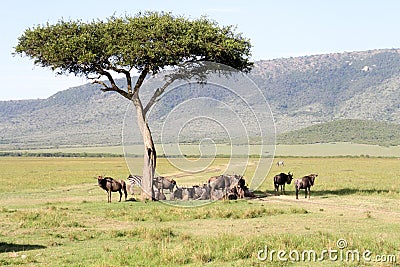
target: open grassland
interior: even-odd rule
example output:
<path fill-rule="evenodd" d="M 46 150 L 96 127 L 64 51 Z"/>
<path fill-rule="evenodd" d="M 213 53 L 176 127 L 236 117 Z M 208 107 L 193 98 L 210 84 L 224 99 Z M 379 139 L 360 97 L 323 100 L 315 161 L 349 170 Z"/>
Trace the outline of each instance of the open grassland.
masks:
<path fill-rule="evenodd" d="M 243 145 L 239 145 L 219 144 L 205 148 L 195 144 L 180 144 L 177 146 L 174 144 L 156 144 L 156 148 L 159 155 L 176 156 L 186 155 L 221 156 L 230 156 L 234 150 L 235 156 L 247 157 L 247 155 L 261 155 L 267 157 L 273 155 L 281 156 L 316 157 L 339 156 L 359 156 L 384 157 L 400 157 L 400 146 L 384 146 L 360 144 L 348 143 L 319 143 L 315 144 L 285 145 L 277 145 L 275 152 L 273 146 L 265 146 L 264 153 L 260 153 L 261 149 L 260 145 L 253 145 L 249 146 Z M 98 154 L 110 154 L 123 155 L 125 149 L 125 152 L 134 155 L 139 156 L 143 155 L 143 144 L 138 145 L 120 146 L 77 147 L 64 147 L 44 149 L 16 150 L 3 150 L 3 152 L 22 153 L 58 153 L 73 154 L 77 153 Z"/>
<path fill-rule="evenodd" d="M 2 185 L 0 189 L 0 265 L 5 266 L 175 266 L 180 265 L 197 266 L 201 265 L 218 266 L 399 266 L 400 259 L 400 160 L 396 158 L 283 158 L 286 167 L 278 167 L 274 164 L 266 179 L 257 192 L 259 198 L 250 200 L 222 201 L 191 208 L 183 208 L 159 202 L 116 202 L 117 194 L 113 193 L 113 203 L 106 203 L 106 193 L 96 186 L 95 175 L 103 174 L 124 179 L 129 172 L 123 158 L 0 158 L 0 178 Z M 292 183 L 286 186 L 287 195 L 275 196 L 273 192 L 272 176 L 280 172 L 292 171 L 297 178 L 310 173 L 319 173 L 309 201 L 302 195 L 296 202 Z M 202 181 L 224 169 L 228 159 L 216 159 L 204 174 L 183 175 L 165 159 L 158 159 L 158 170 L 159 174 L 175 176 L 179 184 L 191 184 Z M 276 252 L 271 254 L 271 250 L 288 252 L 282 258 L 296 257 L 296 252 L 314 250 L 319 258 L 324 250 L 336 250 L 339 258 L 335 260 L 325 253 L 322 261 L 280 261 Z M 360 260 L 346 260 L 346 252 L 360 252 Z M 342 250 L 337 247 L 338 239 L 346 239 L 348 246 Z M 371 251 L 370 262 L 363 260 L 362 252 Z M 140 170 L 143 159 L 137 158 L 135 163 Z M 256 258 L 258 254 L 263 257 L 268 256 L 264 262 Z M 252 175 L 253 166 L 246 175 Z"/>

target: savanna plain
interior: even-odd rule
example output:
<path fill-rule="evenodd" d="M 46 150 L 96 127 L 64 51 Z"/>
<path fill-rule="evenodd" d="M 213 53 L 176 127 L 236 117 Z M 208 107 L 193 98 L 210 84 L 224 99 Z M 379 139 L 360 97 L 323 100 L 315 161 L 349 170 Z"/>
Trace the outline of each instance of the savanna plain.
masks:
<path fill-rule="evenodd" d="M 0 160 L 0 266 L 196 266 L 400 266 L 400 158 L 359 157 L 291 157 L 275 159 L 269 172 L 261 186 L 255 192 L 258 198 L 229 201 L 203 202 L 187 201 L 192 207 L 180 207 L 171 202 L 118 201 L 118 193 L 112 193 L 112 203 L 107 203 L 106 193 L 96 185 L 95 175 L 105 175 L 125 180 L 129 172 L 124 158 L 58 158 L 4 157 Z M 156 170 L 163 175 L 175 177 L 179 186 L 203 182 L 213 175 L 219 175 L 230 159 L 217 158 L 205 173 L 181 175 L 165 158 L 159 158 Z M 318 174 L 315 184 L 311 189 L 311 199 L 305 199 L 302 191 L 296 201 L 293 183 L 286 186 L 286 194 L 274 195 L 273 176 L 279 173 L 293 171 L 295 179 L 314 172 Z M 316 260 L 306 257 L 303 261 L 300 253 L 311 250 L 316 252 Z M 244 175 L 251 177 L 255 169 L 250 167 Z M 284 159 L 285 167 L 276 166 L 276 161 Z M 137 158 L 135 163 L 140 169 L 143 159 Z M 256 165 L 256 159 L 250 159 L 249 166 Z M 345 257 L 349 250 L 354 257 Z M 368 258 L 364 259 L 362 254 L 367 251 Z M 358 260 L 355 254 L 356 250 L 360 256 Z"/>

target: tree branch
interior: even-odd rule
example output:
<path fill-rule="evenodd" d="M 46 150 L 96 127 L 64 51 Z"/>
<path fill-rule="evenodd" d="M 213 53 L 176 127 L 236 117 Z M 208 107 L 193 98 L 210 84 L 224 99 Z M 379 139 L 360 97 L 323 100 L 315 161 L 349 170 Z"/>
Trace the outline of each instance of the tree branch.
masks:
<path fill-rule="evenodd" d="M 99 74 L 106 76 L 110 82 L 111 83 L 111 87 L 114 88 L 119 89 L 114 80 L 111 74 L 111 73 L 108 72 L 103 69 L 99 68 L 97 70 Z"/>
<path fill-rule="evenodd" d="M 139 90 L 141 86 L 142 85 L 144 80 L 149 72 L 150 67 L 147 64 L 142 71 L 137 81 L 136 82 L 135 87 L 133 89 L 133 95 L 138 95 Z"/>
<path fill-rule="evenodd" d="M 122 73 L 126 75 L 125 76 L 127 81 L 127 92 L 130 94 L 132 94 L 132 81 L 130 73 L 130 71 L 123 69 L 118 68 L 111 66 L 110 69 L 118 73 Z"/>
<path fill-rule="evenodd" d="M 101 68 L 97 68 L 97 72 L 101 75 L 103 75 L 107 77 L 111 85 L 112 86 L 109 86 L 105 83 L 101 81 L 97 80 L 93 81 L 93 84 L 99 84 L 105 87 L 100 89 L 104 92 L 113 91 L 118 93 L 124 97 L 130 100 L 132 99 L 132 93 L 128 91 L 128 92 L 121 89 L 116 85 L 115 81 L 112 76 L 111 73 Z M 127 76 L 127 81 L 128 83 L 131 82 L 131 78 L 130 75 L 128 75 Z M 128 77 L 128 76 L 129 76 L 129 80 Z"/>
<path fill-rule="evenodd" d="M 130 100 L 132 99 L 132 95 L 125 91 L 120 89 L 121 88 L 115 87 L 111 87 L 107 86 L 107 84 L 101 81 L 95 80 L 97 81 L 93 81 L 92 84 L 99 84 L 105 87 L 100 89 L 100 90 L 104 92 L 106 92 L 113 91 L 118 93 L 124 97 Z"/>
<path fill-rule="evenodd" d="M 169 79 L 163 86 L 158 88 L 154 93 L 152 97 L 147 104 L 143 111 L 144 115 L 146 115 L 150 108 L 158 101 L 158 97 L 163 94 L 165 90 L 175 79 Z"/>

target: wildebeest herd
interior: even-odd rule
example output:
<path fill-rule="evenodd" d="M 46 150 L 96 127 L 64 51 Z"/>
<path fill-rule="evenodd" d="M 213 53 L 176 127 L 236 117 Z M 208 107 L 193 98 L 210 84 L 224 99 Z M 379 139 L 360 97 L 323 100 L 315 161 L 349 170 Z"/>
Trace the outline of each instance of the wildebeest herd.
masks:
<path fill-rule="evenodd" d="M 209 178 L 207 182 L 202 185 L 194 185 L 189 187 L 183 186 L 179 188 L 175 180 L 164 177 L 154 177 L 153 180 L 154 200 L 167 200 L 163 190 L 167 189 L 171 200 L 209 200 L 228 199 L 232 200 L 247 197 L 253 197 L 255 196 L 246 185 L 244 177 L 240 175 L 220 175 Z M 126 201 L 127 195 L 127 189 L 133 195 L 135 186 L 141 186 L 142 180 L 142 176 L 134 175 L 129 175 L 127 179 L 129 181 L 129 185 L 126 184 L 124 180 L 118 180 L 108 177 L 98 176 L 98 185 L 108 193 L 108 202 L 111 202 L 111 192 L 119 192 L 121 202 L 122 192 L 124 192 Z"/>
<path fill-rule="evenodd" d="M 167 200 L 163 189 L 168 189 L 171 200 L 213 200 L 226 199 L 233 200 L 246 197 L 255 197 L 254 193 L 246 186 L 245 180 L 242 175 L 220 175 L 209 178 L 207 182 L 202 185 L 194 185 L 190 187 L 178 187 L 175 180 L 164 177 L 153 177 L 153 187 L 155 195 L 154 200 Z M 119 192 L 120 196 L 119 201 L 121 201 L 123 191 L 126 201 L 127 197 L 127 186 L 125 180 L 116 180 L 110 177 L 97 176 L 98 185 L 108 193 L 108 202 L 111 202 L 111 192 Z M 315 178 L 319 175 L 315 174 L 310 174 L 294 181 L 296 196 L 298 200 L 298 194 L 301 189 L 305 189 L 305 197 L 310 199 L 310 189 L 314 184 Z M 284 195 L 285 193 L 285 184 L 291 184 L 294 174 L 289 172 L 288 174 L 282 173 L 274 176 L 273 180 L 276 195 L 279 194 L 279 187 Z M 132 175 L 128 175 L 129 187 L 129 192 L 133 195 L 135 186 L 141 186 L 142 180 L 142 176 Z"/>

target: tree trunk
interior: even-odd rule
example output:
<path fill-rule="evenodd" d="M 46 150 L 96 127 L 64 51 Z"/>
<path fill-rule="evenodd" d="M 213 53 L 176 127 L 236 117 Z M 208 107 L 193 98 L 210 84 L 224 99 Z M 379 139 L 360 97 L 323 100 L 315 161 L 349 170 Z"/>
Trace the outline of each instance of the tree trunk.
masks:
<path fill-rule="evenodd" d="M 137 95 L 132 100 L 136 108 L 137 122 L 141 133 L 143 138 L 144 146 L 144 164 L 143 168 L 142 189 L 142 200 L 154 200 L 153 179 L 154 175 L 156 166 L 156 152 L 149 127 L 145 119 L 145 116 L 143 112 L 143 107 L 140 100 Z"/>
<path fill-rule="evenodd" d="M 142 200 L 154 200 L 153 180 L 156 164 L 156 153 L 150 130 L 146 122 L 145 127 L 145 131 L 141 134 L 143 134 L 144 148 L 144 164 L 143 169 L 142 190 Z"/>

